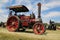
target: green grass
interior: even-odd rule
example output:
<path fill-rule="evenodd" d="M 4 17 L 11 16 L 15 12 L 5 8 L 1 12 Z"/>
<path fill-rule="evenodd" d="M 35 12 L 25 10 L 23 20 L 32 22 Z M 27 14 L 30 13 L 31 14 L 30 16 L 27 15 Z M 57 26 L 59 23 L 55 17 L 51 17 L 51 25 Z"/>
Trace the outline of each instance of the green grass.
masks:
<path fill-rule="evenodd" d="M 7 31 L 8 30 L 4 28 L 0 28 L 0 40 L 60 40 L 60 30 L 52 31 L 54 30 L 48 30 L 42 35 L 38 35 L 34 34 L 33 31 L 32 30 L 28 30 L 30 32 L 11 32 Z M 28 33 L 31 32 L 33 33 Z"/>
<path fill-rule="evenodd" d="M 28 37 L 15 35 L 4 33 L 0 33 L 0 40 L 46 40 L 44 38 L 38 39 L 40 38 L 33 38 L 29 37 L 31 38 Z"/>
<path fill-rule="evenodd" d="M 42 38 L 36 38 L 33 36 L 33 38 L 31 34 L 31 37 L 29 33 L 25 34 L 25 32 L 20 32 L 22 33 L 18 32 L 10 32 L 8 31 L 4 28 L 0 28 L 0 40 L 45 40 Z M 36 34 L 33 33 L 34 36 Z M 29 29 L 29 31 L 30 31 L 30 30 Z"/>

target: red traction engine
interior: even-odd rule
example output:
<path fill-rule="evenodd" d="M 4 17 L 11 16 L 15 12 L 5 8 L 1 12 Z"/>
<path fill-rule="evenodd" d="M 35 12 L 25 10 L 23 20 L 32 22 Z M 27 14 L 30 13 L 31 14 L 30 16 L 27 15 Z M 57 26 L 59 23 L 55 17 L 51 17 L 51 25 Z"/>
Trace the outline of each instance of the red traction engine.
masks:
<path fill-rule="evenodd" d="M 14 32 L 17 31 L 25 31 L 27 27 L 28 28 L 32 28 L 34 33 L 37 34 L 43 34 L 45 32 L 45 28 L 42 22 L 40 14 L 41 7 L 41 3 L 38 3 L 38 17 L 37 19 L 33 13 L 31 14 L 29 15 L 31 16 L 27 16 L 23 14 L 19 15 L 21 14 L 17 15 L 18 12 L 28 12 L 29 11 L 26 6 L 22 5 L 14 6 L 8 7 L 10 11 L 7 22 L 7 27 L 6 27 L 8 31 Z M 12 12 L 13 11 L 16 13 L 12 14 Z"/>

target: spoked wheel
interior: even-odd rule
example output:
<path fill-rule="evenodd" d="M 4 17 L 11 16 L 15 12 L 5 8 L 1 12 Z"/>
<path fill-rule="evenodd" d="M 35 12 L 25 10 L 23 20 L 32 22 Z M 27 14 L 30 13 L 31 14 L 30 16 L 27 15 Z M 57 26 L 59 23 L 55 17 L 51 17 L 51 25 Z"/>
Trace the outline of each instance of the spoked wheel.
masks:
<path fill-rule="evenodd" d="M 8 18 L 7 23 L 7 27 L 8 31 L 16 31 L 19 27 L 19 18 L 16 16 L 12 16 Z"/>
<path fill-rule="evenodd" d="M 43 24 L 39 23 L 37 23 L 33 25 L 33 30 L 35 34 L 43 34 L 45 32 L 45 28 Z"/>

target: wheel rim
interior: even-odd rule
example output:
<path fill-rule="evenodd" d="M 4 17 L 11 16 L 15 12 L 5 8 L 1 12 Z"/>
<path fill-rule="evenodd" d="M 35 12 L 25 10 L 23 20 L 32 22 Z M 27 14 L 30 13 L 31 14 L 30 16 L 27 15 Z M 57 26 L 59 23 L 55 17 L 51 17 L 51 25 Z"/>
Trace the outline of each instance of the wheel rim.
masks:
<path fill-rule="evenodd" d="M 17 30 L 19 25 L 19 21 L 17 17 L 16 16 L 12 16 L 8 18 L 7 23 L 7 27 L 8 31 L 16 31 Z"/>
<path fill-rule="evenodd" d="M 38 23 L 33 26 L 33 30 L 35 34 L 43 34 L 45 30 L 44 25 L 39 23 Z"/>

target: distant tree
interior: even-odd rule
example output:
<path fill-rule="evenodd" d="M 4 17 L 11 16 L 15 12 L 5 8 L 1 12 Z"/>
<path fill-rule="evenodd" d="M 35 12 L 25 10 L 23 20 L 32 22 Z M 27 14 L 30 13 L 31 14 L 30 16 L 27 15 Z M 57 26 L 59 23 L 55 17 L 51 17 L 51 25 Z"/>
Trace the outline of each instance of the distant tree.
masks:
<path fill-rule="evenodd" d="M 55 23 L 56 26 L 60 26 L 60 23 Z"/>
<path fill-rule="evenodd" d="M 5 27 L 5 23 L 4 22 L 0 22 L 0 27 Z"/>
<path fill-rule="evenodd" d="M 47 26 L 49 24 L 46 23 L 42 23 Z"/>

